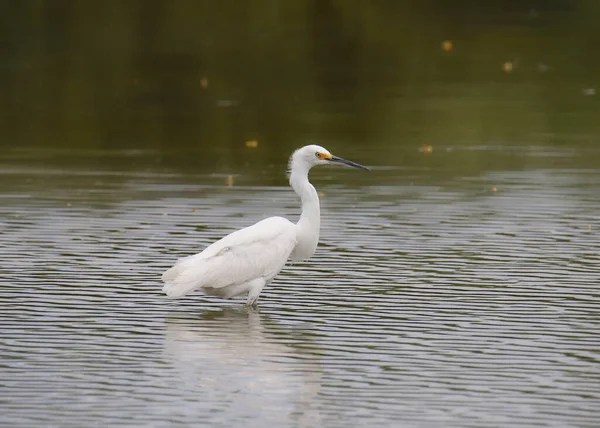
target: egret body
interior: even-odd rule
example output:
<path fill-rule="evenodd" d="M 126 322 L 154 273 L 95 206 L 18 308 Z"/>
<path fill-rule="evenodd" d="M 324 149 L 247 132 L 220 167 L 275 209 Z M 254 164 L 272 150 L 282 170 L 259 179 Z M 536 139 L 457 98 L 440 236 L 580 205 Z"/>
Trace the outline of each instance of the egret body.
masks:
<path fill-rule="evenodd" d="M 320 225 L 320 206 L 317 192 L 308 179 L 309 170 L 315 165 L 341 165 L 368 170 L 368 168 L 353 162 L 336 157 L 324 148 L 316 145 L 308 145 L 295 151 L 289 159 L 289 183 L 301 200 L 302 211 L 299 221 L 295 224 L 282 217 L 270 217 L 248 227 L 234 232 L 215 242 L 199 253 L 181 259 L 161 276 L 164 282 L 163 292 L 173 298 L 181 297 L 195 290 L 201 290 L 207 294 L 228 298 L 248 294 L 248 304 L 255 304 L 263 288 L 272 281 L 289 259 L 293 261 L 306 260 L 312 256 L 318 244 Z"/>

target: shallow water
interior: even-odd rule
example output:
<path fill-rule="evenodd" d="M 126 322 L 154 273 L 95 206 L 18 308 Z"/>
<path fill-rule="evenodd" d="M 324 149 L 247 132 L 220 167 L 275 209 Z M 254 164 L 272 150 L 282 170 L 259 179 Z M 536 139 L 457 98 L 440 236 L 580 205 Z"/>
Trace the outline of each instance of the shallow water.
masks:
<path fill-rule="evenodd" d="M 333 169 L 314 171 L 311 178 L 321 194 L 323 222 L 320 246 L 312 260 L 287 267 L 261 295 L 259 312 L 247 310 L 241 301 L 227 301 L 197 294 L 172 302 L 160 293 L 160 274 L 178 257 L 198 251 L 223 235 L 274 213 L 297 219 L 299 202 L 285 183 L 284 161 L 267 169 L 250 166 L 228 179 L 228 172 L 215 168 L 204 174 L 156 164 L 154 151 L 73 152 L 67 161 L 59 150 L 10 150 L 0 162 L 2 285 L 0 289 L 2 426 L 164 426 L 174 424 L 224 426 L 404 426 L 475 427 L 518 426 L 593 427 L 600 418 L 599 328 L 600 204 L 600 151 L 591 145 L 568 146 L 447 146 L 419 156 L 419 162 L 387 162 L 373 149 L 351 151 L 347 157 L 374 167 L 371 172 Z M 492 166 L 464 169 L 473 154 L 494 161 Z M 137 168 L 97 160 L 130 159 Z"/>

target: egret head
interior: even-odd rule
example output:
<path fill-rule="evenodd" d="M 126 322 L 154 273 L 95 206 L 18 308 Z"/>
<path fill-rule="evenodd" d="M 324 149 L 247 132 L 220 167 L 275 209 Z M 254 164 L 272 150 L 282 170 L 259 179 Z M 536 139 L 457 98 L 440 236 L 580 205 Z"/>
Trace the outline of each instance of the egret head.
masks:
<path fill-rule="evenodd" d="M 366 167 L 354 162 L 343 159 L 333 155 L 326 149 L 317 145 L 307 145 L 295 151 L 291 157 L 289 167 L 291 173 L 292 170 L 302 168 L 308 170 L 314 166 L 319 165 L 340 165 L 367 170 L 370 170 Z"/>

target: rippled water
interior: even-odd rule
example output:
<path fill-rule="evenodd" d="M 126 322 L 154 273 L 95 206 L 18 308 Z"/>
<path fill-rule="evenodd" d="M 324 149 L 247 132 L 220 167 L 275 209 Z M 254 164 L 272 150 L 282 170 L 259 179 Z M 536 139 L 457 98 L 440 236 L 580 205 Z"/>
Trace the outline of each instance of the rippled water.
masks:
<path fill-rule="evenodd" d="M 230 188 L 224 175 L 178 172 L 157 168 L 92 167 L 83 169 L 45 161 L 36 152 L 16 151 L 0 162 L 1 275 L 0 422 L 5 426 L 166 426 L 174 424 L 225 426 L 398 426 L 481 427 L 518 426 L 594 427 L 600 419 L 599 291 L 600 267 L 600 168 L 598 149 L 465 147 L 434 155 L 449 159 L 441 172 L 432 166 L 387 165 L 366 152 L 350 157 L 374 166 L 372 173 L 342 170 L 314 171 L 313 181 L 322 195 L 322 241 L 313 260 L 287 267 L 261 295 L 259 312 L 248 311 L 242 303 L 195 295 L 173 302 L 161 295 L 160 275 L 177 257 L 198 251 L 224 234 L 274 213 L 297 218 L 297 201 L 278 166 L 262 177 L 250 168 L 235 176 Z M 460 157 L 477 150 L 492 160 L 504 156 L 528 160 L 527 166 L 497 167 L 465 172 Z M 110 155 L 137 160 L 153 154 L 116 152 Z M 87 160 L 99 153 L 78 154 Z"/>

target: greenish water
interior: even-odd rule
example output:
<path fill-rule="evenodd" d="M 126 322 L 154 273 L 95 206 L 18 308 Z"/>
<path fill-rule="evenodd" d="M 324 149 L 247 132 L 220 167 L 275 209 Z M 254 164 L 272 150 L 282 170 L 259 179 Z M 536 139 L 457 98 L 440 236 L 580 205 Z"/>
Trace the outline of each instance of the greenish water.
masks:
<path fill-rule="evenodd" d="M 471 2 L 300 2 L 255 2 L 253 7 L 226 2 L 115 2 L 110 8 L 101 2 L 2 2 L 5 53 L 0 66 L 0 202 L 0 426 L 262 426 L 595 427 L 600 417 L 599 323 L 600 239 L 600 144 L 596 2 L 492 2 L 480 7 Z M 311 260 L 286 267 L 260 297 L 260 312 L 248 311 L 242 303 L 195 294 L 173 302 L 160 293 L 160 275 L 179 257 L 199 251 L 221 236 L 273 214 L 298 219 L 299 204 L 284 175 L 290 151 L 307 143 L 322 144 L 335 154 L 372 167 L 372 172 L 330 168 L 315 169 L 310 176 L 322 198 L 321 245 Z"/>
<path fill-rule="evenodd" d="M 293 149 L 310 141 L 363 148 L 374 145 L 413 147 L 444 144 L 569 144 L 572 137 L 593 142 L 600 131 L 598 99 L 600 60 L 596 47 L 600 44 L 596 18 L 600 11 L 597 1 L 449 2 L 445 1 L 393 2 L 290 1 L 284 4 L 266 0 L 243 5 L 231 0 L 221 2 L 180 0 L 168 2 L 137 0 L 116 3 L 26 0 L 0 3 L 4 16 L 10 16 L 3 28 L 4 57 L 0 62 L 0 121 L 3 145 L 38 145 L 70 148 L 147 148 L 203 150 L 193 161 L 215 165 L 206 150 L 219 150 L 218 163 L 247 162 L 240 149 L 245 141 L 256 140 L 263 151 L 260 159 L 277 163 Z"/>

